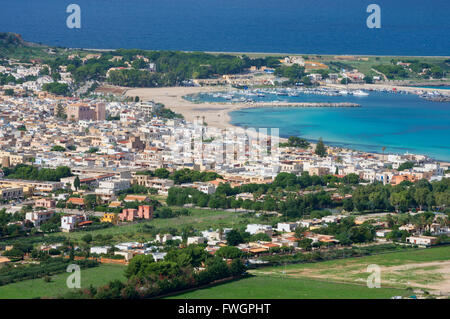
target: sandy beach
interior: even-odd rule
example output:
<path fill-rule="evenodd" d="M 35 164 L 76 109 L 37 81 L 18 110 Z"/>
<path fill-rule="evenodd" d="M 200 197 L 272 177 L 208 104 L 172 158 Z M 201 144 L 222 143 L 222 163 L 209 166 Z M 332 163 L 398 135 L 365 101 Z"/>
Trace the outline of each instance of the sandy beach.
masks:
<path fill-rule="evenodd" d="M 126 92 L 126 96 L 139 96 L 141 100 L 146 101 L 152 100 L 157 103 L 161 103 L 175 112 L 183 115 L 187 121 L 193 122 L 197 117 L 204 117 L 206 123 L 211 126 L 219 128 L 228 128 L 233 126 L 229 123 L 231 119 L 228 114 L 229 112 L 242 107 L 242 104 L 238 105 L 215 103 L 196 103 L 185 100 L 183 97 L 189 94 L 195 94 L 197 93 L 230 90 L 228 87 L 218 86 L 213 87 L 177 87 L 155 88 L 147 88 L 131 89 Z"/>
<path fill-rule="evenodd" d="M 231 89 L 229 87 L 219 86 L 213 87 L 179 87 L 130 89 L 125 94 L 132 97 L 138 96 L 142 101 L 152 101 L 163 104 L 168 108 L 183 115 L 185 119 L 191 122 L 198 118 L 204 117 L 205 122 L 209 125 L 220 129 L 234 127 L 230 124 L 231 118 L 229 113 L 233 111 L 245 108 L 268 107 L 359 107 L 359 104 L 347 103 L 313 103 L 301 102 L 297 103 L 287 102 L 268 102 L 246 103 L 223 102 L 211 103 L 197 103 L 186 100 L 182 97 L 191 94 L 209 92 L 226 91 Z"/>
<path fill-rule="evenodd" d="M 277 106 L 287 106 L 287 102 L 279 103 L 234 103 L 230 102 L 218 103 L 204 103 L 192 102 L 182 98 L 187 95 L 201 93 L 236 90 L 226 86 L 209 86 L 205 87 L 175 87 L 153 88 L 122 88 L 125 95 L 133 97 L 137 96 L 144 101 L 152 101 L 163 104 L 168 108 L 183 115 L 187 121 L 193 122 L 204 117 L 204 121 L 210 126 L 222 129 L 237 128 L 230 123 L 231 119 L 230 112 L 245 108 Z M 423 88 L 383 84 L 354 84 L 344 85 L 337 84 L 325 86 L 335 89 L 342 89 L 346 88 L 354 90 L 356 89 L 369 90 L 391 90 L 394 88 L 397 90 L 413 93 L 418 90 L 427 91 L 439 91 L 442 95 L 450 96 L 450 90 L 430 88 Z M 298 105 L 302 103 L 292 103 L 298 107 L 318 107 L 320 103 L 316 105 Z M 280 137 L 280 141 L 285 141 L 286 139 Z M 314 148 L 314 142 L 310 145 Z"/>
<path fill-rule="evenodd" d="M 224 86 L 211 86 L 209 87 L 176 87 L 154 88 L 144 88 L 130 89 L 126 91 L 126 96 L 139 96 L 142 101 L 152 101 L 163 104 L 175 112 L 182 114 L 187 121 L 193 121 L 199 117 L 204 117 L 205 121 L 208 125 L 220 128 L 231 128 L 229 112 L 244 108 L 278 106 L 282 104 L 284 106 L 313 107 L 313 103 L 302 105 L 299 103 L 256 103 L 252 104 L 246 103 L 197 103 L 186 100 L 182 97 L 191 94 L 234 90 Z M 395 89 L 412 93 L 419 90 L 426 91 L 438 91 L 443 95 L 450 96 L 450 90 L 430 88 L 422 88 L 384 84 L 349 84 L 348 86 L 339 84 L 331 85 L 325 86 L 336 89 L 341 89 L 345 88 L 352 89 L 375 90 L 391 90 Z M 315 106 L 326 106 L 319 103 Z"/>

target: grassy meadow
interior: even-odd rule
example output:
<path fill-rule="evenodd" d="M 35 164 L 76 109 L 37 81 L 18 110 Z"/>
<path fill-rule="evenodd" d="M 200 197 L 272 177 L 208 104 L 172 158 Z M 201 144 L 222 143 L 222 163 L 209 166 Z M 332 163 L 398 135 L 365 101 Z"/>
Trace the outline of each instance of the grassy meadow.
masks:
<path fill-rule="evenodd" d="M 43 278 L 32 279 L 0 286 L 0 299 L 31 299 L 41 297 L 54 297 L 71 291 L 66 284 L 67 279 L 70 275 L 68 272 L 52 276 L 51 282 L 45 282 Z M 85 269 L 81 269 L 81 287 L 86 288 L 91 285 L 95 287 L 101 286 L 106 284 L 110 281 L 117 279 L 125 282 L 124 271 L 126 266 L 118 265 L 110 265 L 104 264 L 97 267 Z"/>

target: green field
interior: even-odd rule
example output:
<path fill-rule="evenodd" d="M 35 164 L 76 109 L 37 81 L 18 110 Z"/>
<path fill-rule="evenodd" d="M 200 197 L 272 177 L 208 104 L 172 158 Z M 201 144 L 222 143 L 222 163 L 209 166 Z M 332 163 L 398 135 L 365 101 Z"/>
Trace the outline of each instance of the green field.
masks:
<path fill-rule="evenodd" d="M 54 297 L 68 292 L 72 289 L 67 288 L 66 283 L 69 273 L 61 273 L 63 274 L 54 275 L 51 282 L 45 282 L 43 278 L 28 280 L 14 283 L 3 286 L 0 286 L 0 299 L 29 299 L 41 297 Z M 104 285 L 113 280 L 118 279 L 125 282 L 124 272 L 125 266 L 119 265 L 101 265 L 98 267 L 90 268 L 81 270 L 81 287 L 86 288 L 92 285 L 96 287 Z"/>
<path fill-rule="evenodd" d="M 407 296 L 413 293 L 407 288 L 419 288 L 429 292 L 438 291 L 448 292 L 449 286 L 445 283 L 450 280 L 450 246 L 410 250 L 401 252 L 387 253 L 363 257 L 342 259 L 322 262 L 260 268 L 248 271 L 254 276 L 242 280 L 181 294 L 172 298 L 330 298 L 388 298 L 398 295 Z M 366 283 L 368 276 L 367 265 L 375 264 L 381 267 L 381 289 L 368 289 Z"/>
<path fill-rule="evenodd" d="M 409 293 L 405 290 L 388 288 L 370 289 L 363 285 L 359 285 L 339 283 L 303 278 L 280 278 L 258 275 L 256 276 L 209 288 L 201 289 L 171 297 L 175 299 L 236 299 L 240 298 L 245 299 L 322 299 L 330 298 L 337 299 L 357 299 L 388 298 L 398 295 L 406 295 Z"/>
<path fill-rule="evenodd" d="M 362 284 L 366 281 L 368 276 L 367 267 L 373 264 L 380 266 L 381 270 L 381 278 L 382 286 L 401 288 L 413 287 L 420 288 L 432 291 L 448 291 L 450 287 L 444 283 L 450 279 L 450 246 L 433 248 L 409 250 L 407 251 L 375 255 L 358 258 L 353 258 L 329 261 L 311 264 L 294 264 L 283 267 L 269 267 L 263 268 L 253 271 L 255 274 L 275 276 L 288 276 L 292 278 L 305 277 L 319 279 Z"/>
<path fill-rule="evenodd" d="M 157 228 L 167 228 L 169 227 L 179 229 L 187 226 L 191 226 L 197 230 L 202 230 L 210 228 L 229 227 L 250 223 L 260 220 L 255 218 L 242 217 L 242 213 L 238 213 L 220 210 L 189 209 L 191 213 L 189 216 L 181 216 L 174 218 L 162 219 L 164 218 L 156 218 L 150 221 L 133 224 L 112 227 L 88 232 L 83 231 L 75 232 L 69 234 L 63 233 L 56 233 L 56 235 L 63 235 L 67 236 L 71 239 L 77 240 L 89 233 L 94 236 L 99 234 L 104 235 L 113 235 L 115 241 L 118 241 L 151 237 L 143 232 L 144 225 L 148 225 Z"/>

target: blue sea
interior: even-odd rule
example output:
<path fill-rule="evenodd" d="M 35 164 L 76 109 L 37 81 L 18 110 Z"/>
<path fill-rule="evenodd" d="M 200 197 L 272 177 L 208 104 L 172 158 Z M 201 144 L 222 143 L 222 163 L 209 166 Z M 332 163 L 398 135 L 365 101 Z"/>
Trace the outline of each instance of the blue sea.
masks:
<path fill-rule="evenodd" d="M 255 98 L 256 101 L 315 102 L 351 102 L 361 104 L 360 108 L 308 108 L 274 107 L 243 109 L 229 113 L 232 119 L 231 123 L 242 127 L 269 128 L 278 127 L 282 137 L 299 136 L 316 142 L 321 136 L 326 144 L 373 152 L 381 152 L 383 147 L 387 147 L 385 152 L 403 154 L 407 152 L 427 155 L 439 160 L 450 161 L 450 103 L 428 101 L 412 94 L 405 94 L 381 92 L 370 92 L 369 96 L 364 97 L 352 96 L 326 96 L 310 94 L 302 94 L 298 96 L 279 96 L 270 94 L 260 98 Z M 210 96 L 201 96 L 201 101 L 222 101 L 221 99 Z"/>
<path fill-rule="evenodd" d="M 0 31 L 20 33 L 27 40 L 56 46 L 111 49 L 122 48 L 217 51 L 341 54 L 413 55 L 450 55 L 450 1 L 445 0 L 335 0 L 140 0 L 0 0 Z M 73 2 L 81 7 L 81 29 L 70 29 L 66 27 L 66 7 Z M 370 13 L 365 12 L 370 3 L 377 3 L 381 9 L 381 29 L 367 29 L 366 20 Z"/>
<path fill-rule="evenodd" d="M 21 34 L 25 40 L 62 47 L 114 49 L 119 48 L 161 49 L 169 50 L 341 54 L 450 56 L 450 0 L 376 0 L 167 0 L 0 0 L 0 32 L 13 32 Z M 297 135 L 313 140 L 323 137 L 326 142 L 336 145 L 348 146 L 368 151 L 381 151 L 382 146 L 387 147 L 386 151 L 402 153 L 407 152 L 422 153 L 444 160 L 450 160 L 450 103 L 433 103 L 412 95 L 372 93 L 369 97 L 345 97 L 304 96 L 291 99 L 295 101 L 360 102 L 363 108 L 316 109 L 272 108 L 240 110 L 232 113 L 233 124 L 257 127 L 273 127 L 275 122 L 283 136 Z M 81 29 L 69 29 L 66 25 L 66 7 L 73 2 L 81 7 Z M 381 6 L 381 29 L 370 29 L 365 25 L 368 14 L 365 9 L 371 2 Z"/>

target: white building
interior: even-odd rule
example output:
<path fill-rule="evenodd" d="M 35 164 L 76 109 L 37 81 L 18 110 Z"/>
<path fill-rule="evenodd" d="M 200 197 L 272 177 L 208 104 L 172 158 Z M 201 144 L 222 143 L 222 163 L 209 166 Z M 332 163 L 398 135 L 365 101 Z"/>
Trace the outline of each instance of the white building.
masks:
<path fill-rule="evenodd" d="M 282 222 L 277 224 L 277 231 L 282 232 L 290 232 L 295 231 L 296 227 L 297 229 L 298 224 L 294 222 Z"/>
<path fill-rule="evenodd" d="M 428 246 L 432 245 L 436 242 L 437 238 L 436 237 L 428 236 L 411 236 L 406 238 L 406 242 L 412 244 L 424 246 Z"/>
<path fill-rule="evenodd" d="M 55 212 L 52 212 L 43 211 L 39 212 L 30 212 L 26 213 L 25 218 L 26 221 L 28 221 L 32 222 L 35 227 L 39 227 L 44 223 L 50 219 L 55 215 Z"/>
<path fill-rule="evenodd" d="M 117 193 L 118 192 L 129 188 L 131 184 L 130 180 L 124 179 L 117 179 L 113 180 L 103 181 L 99 182 L 99 187 L 95 190 L 96 194 L 102 195 L 111 196 Z"/>
<path fill-rule="evenodd" d="M 83 215 L 66 215 L 61 218 L 61 228 L 63 232 L 69 232 L 75 229 L 78 223 L 79 223 L 86 220 L 86 217 Z"/>
<path fill-rule="evenodd" d="M 110 246 L 95 246 L 90 248 L 90 253 L 93 254 L 108 254 L 111 248 Z"/>
<path fill-rule="evenodd" d="M 272 226 L 268 225 L 256 224 L 248 224 L 246 228 L 246 232 L 250 233 L 252 235 L 259 233 L 265 233 L 271 236 L 273 231 Z"/>
<path fill-rule="evenodd" d="M 206 238 L 205 237 L 195 236 L 193 237 L 188 237 L 187 240 L 187 245 L 196 244 L 202 244 L 206 242 Z"/>
<path fill-rule="evenodd" d="M 153 258 L 156 262 L 161 261 L 163 261 L 165 257 L 168 254 L 165 252 L 154 252 L 150 254 L 154 257 Z"/>
<path fill-rule="evenodd" d="M 157 234 L 155 240 L 160 243 L 164 243 L 169 240 L 173 240 L 173 236 L 170 234 L 162 234 L 164 235 Z"/>
<path fill-rule="evenodd" d="M 392 230 L 388 230 L 384 229 L 382 230 L 380 230 L 376 231 L 376 236 L 379 237 L 384 238 L 386 237 L 388 233 L 392 232 Z"/>

